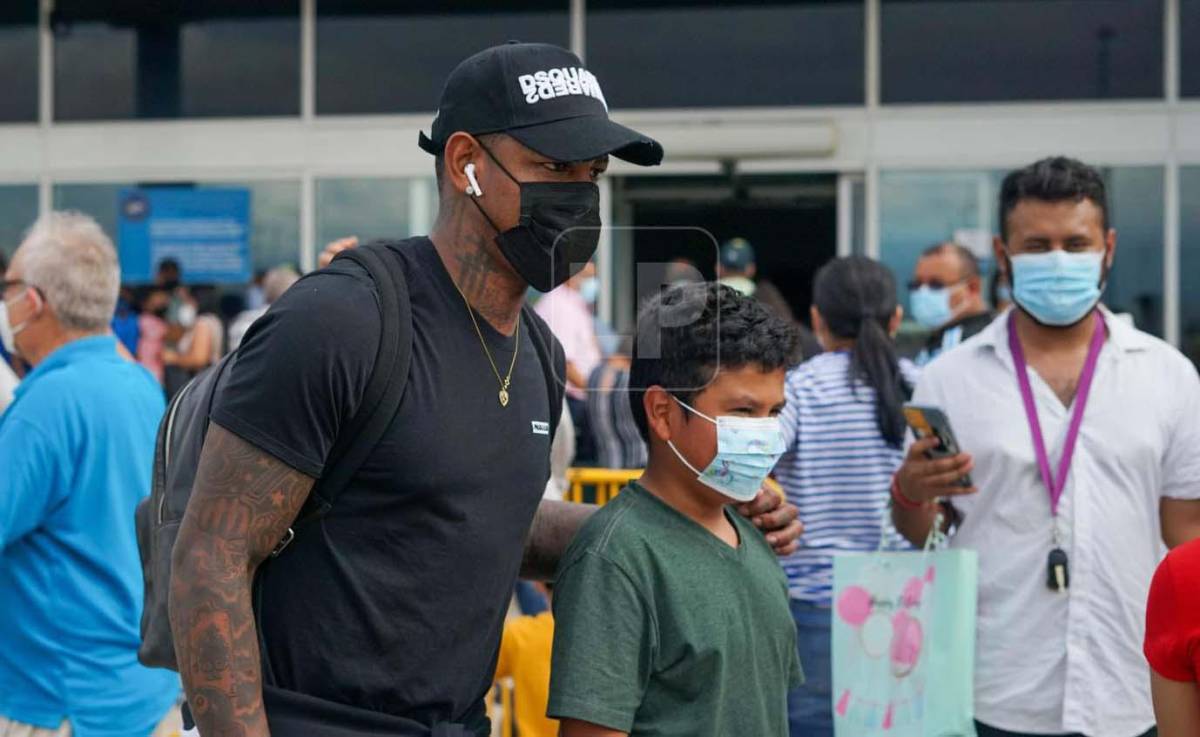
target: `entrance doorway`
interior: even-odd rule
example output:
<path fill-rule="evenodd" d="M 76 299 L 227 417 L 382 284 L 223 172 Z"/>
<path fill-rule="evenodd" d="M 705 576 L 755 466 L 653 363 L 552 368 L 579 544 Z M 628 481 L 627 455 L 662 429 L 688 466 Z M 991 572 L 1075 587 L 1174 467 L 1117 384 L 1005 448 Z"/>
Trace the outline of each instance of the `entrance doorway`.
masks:
<path fill-rule="evenodd" d="M 754 247 L 758 278 L 770 281 L 783 293 L 796 317 L 807 325 L 813 277 L 820 266 L 836 256 L 838 239 L 837 174 L 793 174 L 785 175 L 711 176 L 653 176 L 627 177 L 614 180 L 613 195 L 615 228 L 613 233 L 614 319 L 624 329 L 632 327 L 638 303 L 661 286 L 657 283 L 639 284 L 638 265 L 686 260 L 694 264 L 705 279 L 714 279 L 718 247 L 731 238 L 744 238 Z"/>

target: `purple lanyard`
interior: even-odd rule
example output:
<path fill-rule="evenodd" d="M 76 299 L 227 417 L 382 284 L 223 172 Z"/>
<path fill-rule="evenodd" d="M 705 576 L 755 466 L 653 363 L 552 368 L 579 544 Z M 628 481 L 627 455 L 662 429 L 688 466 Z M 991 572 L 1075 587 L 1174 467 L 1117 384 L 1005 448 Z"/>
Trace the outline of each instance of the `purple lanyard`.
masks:
<path fill-rule="evenodd" d="M 1065 487 L 1097 363 L 1107 334 L 1106 322 L 1098 309 L 1094 312 L 1096 325 L 1083 369 L 1080 375 L 1073 411 L 1063 449 L 1063 455 L 1058 469 L 1057 480 L 1053 477 L 1028 373 L 1024 353 L 1017 334 L 1015 320 L 1017 310 L 1013 310 L 1008 321 L 1008 338 L 1026 414 L 1041 475 L 1049 493 L 1052 515 L 1057 516 L 1058 503 Z"/>

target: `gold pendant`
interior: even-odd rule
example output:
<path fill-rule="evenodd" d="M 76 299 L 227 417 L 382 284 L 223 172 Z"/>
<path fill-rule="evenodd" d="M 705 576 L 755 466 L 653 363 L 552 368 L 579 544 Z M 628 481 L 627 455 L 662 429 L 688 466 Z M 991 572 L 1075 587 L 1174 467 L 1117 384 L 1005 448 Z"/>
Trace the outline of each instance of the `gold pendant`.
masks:
<path fill-rule="evenodd" d="M 502 407 L 506 407 L 509 401 L 509 392 L 505 389 L 501 389 L 498 394 L 499 398 L 499 402 Z"/>

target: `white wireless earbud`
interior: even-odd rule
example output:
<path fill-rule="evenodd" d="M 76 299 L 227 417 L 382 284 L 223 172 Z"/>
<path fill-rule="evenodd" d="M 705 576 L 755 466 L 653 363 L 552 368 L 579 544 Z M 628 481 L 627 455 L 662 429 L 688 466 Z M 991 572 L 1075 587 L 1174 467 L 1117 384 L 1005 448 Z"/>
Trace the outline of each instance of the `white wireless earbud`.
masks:
<path fill-rule="evenodd" d="M 464 173 L 470 183 L 466 190 L 466 194 L 478 197 L 483 195 L 482 190 L 475 175 L 475 165 L 469 162 L 464 168 Z"/>

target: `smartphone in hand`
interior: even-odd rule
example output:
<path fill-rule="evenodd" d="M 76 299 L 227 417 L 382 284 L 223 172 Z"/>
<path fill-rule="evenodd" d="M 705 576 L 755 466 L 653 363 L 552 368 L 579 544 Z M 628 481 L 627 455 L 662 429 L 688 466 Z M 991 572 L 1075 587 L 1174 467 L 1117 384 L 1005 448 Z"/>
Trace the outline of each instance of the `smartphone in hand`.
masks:
<path fill-rule="evenodd" d="M 951 457 L 959 454 L 961 450 L 946 415 L 939 408 L 907 404 L 903 408 L 906 421 L 918 439 L 933 437 L 938 439 L 939 445 L 926 453 L 932 459 Z M 965 475 L 958 483 L 965 488 L 973 485 L 969 475 Z"/>

